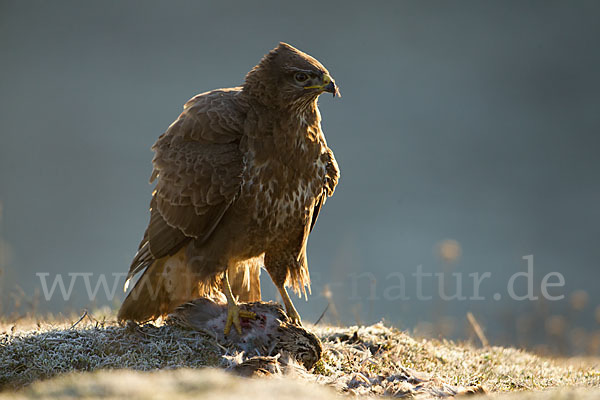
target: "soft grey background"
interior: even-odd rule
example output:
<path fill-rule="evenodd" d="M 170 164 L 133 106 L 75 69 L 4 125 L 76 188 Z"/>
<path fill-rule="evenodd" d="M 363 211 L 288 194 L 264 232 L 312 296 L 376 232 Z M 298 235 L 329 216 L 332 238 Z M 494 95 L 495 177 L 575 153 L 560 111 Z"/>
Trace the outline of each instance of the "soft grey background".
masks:
<path fill-rule="evenodd" d="M 310 302 L 295 301 L 305 320 L 314 321 L 324 309 L 323 285 L 328 284 L 343 322 L 376 322 L 382 318 L 409 329 L 421 321 L 439 322 L 441 315 L 450 316 L 457 326 L 447 333 L 462 338 L 465 313 L 471 309 L 497 340 L 514 337 L 514 317 L 540 309 L 539 304 L 506 300 L 506 284 L 510 275 L 527 267 L 523 255 L 534 254 L 536 291 L 545 273 L 560 270 L 567 284 L 553 293 L 567 295 L 564 301 L 543 304 L 543 312 L 569 314 L 569 293 L 584 289 L 590 296 L 577 323 L 595 330 L 594 311 L 598 303 L 600 210 L 599 152 L 600 104 L 600 3 L 593 1 L 506 1 L 288 2 L 223 1 L 218 4 L 192 1 L 4 1 L 0 1 L 0 201 L 2 205 L 2 295 L 4 312 L 9 312 L 17 284 L 28 297 L 41 290 L 37 272 L 60 273 L 76 272 L 125 273 L 147 222 L 151 187 L 147 182 L 151 169 L 151 145 L 179 113 L 184 102 L 198 92 L 240 84 L 246 72 L 279 41 L 287 41 L 321 60 L 341 86 L 342 99 L 321 98 L 324 131 L 342 169 L 342 178 L 334 197 L 328 202 L 310 239 L 309 253 L 314 285 Z M 412 274 L 420 264 L 427 273 L 444 268 L 435 253 L 436 244 L 449 237 L 462 245 L 462 257 L 449 270 L 462 273 L 491 271 L 494 277 L 481 285 L 486 301 L 417 301 Z M 75 284 L 75 296 L 65 303 L 60 296 L 38 303 L 38 311 L 78 310 L 89 305 L 81 280 Z M 398 281 L 385 279 L 393 271 L 406 275 L 408 301 L 385 300 L 384 290 Z M 361 278 L 358 293 L 353 293 L 353 274 L 372 271 L 376 288 L 375 298 L 369 296 L 369 278 Z M 275 294 L 267 278 L 265 293 L 271 297 Z M 491 299 L 495 292 L 504 294 L 502 302 Z M 425 287 L 427 294 L 435 293 L 433 284 Z M 102 295 L 95 303 L 109 303 Z M 469 279 L 463 288 L 469 294 Z"/>

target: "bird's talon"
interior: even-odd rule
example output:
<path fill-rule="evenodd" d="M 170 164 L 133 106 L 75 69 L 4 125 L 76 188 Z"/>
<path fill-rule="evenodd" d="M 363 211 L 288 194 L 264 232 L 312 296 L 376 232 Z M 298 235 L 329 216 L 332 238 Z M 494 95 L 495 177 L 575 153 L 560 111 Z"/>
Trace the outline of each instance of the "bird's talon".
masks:
<path fill-rule="evenodd" d="M 293 311 L 288 313 L 288 318 L 291 320 L 292 324 L 302 327 L 302 324 L 301 319 L 297 311 L 293 310 Z"/>
<path fill-rule="evenodd" d="M 239 313 L 239 317 L 241 318 L 248 319 L 256 319 L 257 316 L 256 313 L 249 311 L 240 309 Z"/>
<path fill-rule="evenodd" d="M 235 304 L 230 304 L 228 307 L 228 312 L 224 332 L 227 336 L 230 332 L 232 324 L 240 336 L 242 333 L 240 318 L 251 319 L 255 319 L 257 315 L 253 312 L 240 309 L 239 305 Z"/>

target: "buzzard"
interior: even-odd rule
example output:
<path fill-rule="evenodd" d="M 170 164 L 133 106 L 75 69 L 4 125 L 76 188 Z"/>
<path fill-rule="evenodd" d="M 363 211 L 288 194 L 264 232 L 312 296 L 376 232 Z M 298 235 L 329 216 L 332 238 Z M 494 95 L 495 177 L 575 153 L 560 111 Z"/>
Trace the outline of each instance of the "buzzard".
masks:
<path fill-rule="evenodd" d="M 289 285 L 300 295 L 311 289 L 306 252 L 307 239 L 328 196 L 332 195 L 339 178 L 338 166 L 321 130 L 321 117 L 317 105 L 318 96 L 325 92 L 339 95 L 338 88 L 326 68 L 314 58 L 285 43 L 281 43 L 263 58 L 246 76 L 243 86 L 215 90 L 195 96 L 184 105 L 184 110 L 154 144 L 153 171 L 149 182 L 157 181 L 150 204 L 150 221 L 128 272 L 125 290 L 134 274 L 144 272 L 124 301 L 118 313 L 119 320 L 148 321 L 168 314 L 181 304 L 202 296 L 227 298 L 228 312 L 225 334 L 229 333 L 232 324 L 241 333 L 240 317 L 255 318 L 254 313 L 240 309 L 236 301 L 260 301 L 260 268 L 264 266 L 279 292 L 291 321 L 300 325 L 301 320 L 286 290 Z"/>

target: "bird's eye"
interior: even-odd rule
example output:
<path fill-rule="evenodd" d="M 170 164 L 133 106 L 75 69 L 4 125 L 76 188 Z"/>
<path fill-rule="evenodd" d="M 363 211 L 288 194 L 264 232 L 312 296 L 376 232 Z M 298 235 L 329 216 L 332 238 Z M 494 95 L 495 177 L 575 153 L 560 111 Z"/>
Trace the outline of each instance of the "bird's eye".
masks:
<path fill-rule="evenodd" d="M 295 74 L 295 77 L 296 81 L 301 82 L 305 82 L 309 78 L 307 74 L 302 72 L 299 72 Z"/>

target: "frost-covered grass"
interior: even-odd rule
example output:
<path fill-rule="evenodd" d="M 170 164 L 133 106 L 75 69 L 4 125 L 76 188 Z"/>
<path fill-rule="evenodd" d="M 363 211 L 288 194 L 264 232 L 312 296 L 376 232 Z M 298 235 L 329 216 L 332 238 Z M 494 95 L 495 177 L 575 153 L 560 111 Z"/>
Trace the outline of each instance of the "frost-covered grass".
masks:
<path fill-rule="evenodd" d="M 73 328 L 68 324 L 41 325 L 32 329 L 15 329 L 11 327 L 0 336 L 0 390 L 18 388 L 40 379 L 46 379 L 62 373 L 74 371 L 92 371 L 100 369 L 131 369 L 147 371 L 157 369 L 168 369 L 186 367 L 218 366 L 220 362 L 222 351 L 217 343 L 208 336 L 171 326 L 166 325 L 158 327 L 151 325 L 133 329 L 121 327 L 115 324 L 98 324 L 91 322 L 83 322 Z"/>
<path fill-rule="evenodd" d="M 484 389 L 487 393 L 523 390 L 541 390 L 566 387 L 600 387 L 600 359 L 574 361 L 544 358 L 517 349 L 498 347 L 477 348 L 468 344 L 461 344 L 450 341 L 416 339 L 402 332 L 378 324 L 367 327 L 333 328 L 335 327 L 318 328 L 318 335 L 325 341 L 327 350 L 323 358 L 323 370 L 317 372 L 326 374 L 330 370 L 340 381 L 358 375 L 357 381 L 363 381 L 370 391 L 366 392 L 361 385 L 357 385 L 354 391 L 360 394 L 373 393 L 367 382 L 373 382 L 379 376 L 387 377 L 396 374 L 409 374 L 414 380 L 422 380 L 414 383 L 414 387 L 430 385 L 434 390 L 444 389 L 449 385 L 473 391 Z M 374 393 L 383 394 L 380 389 Z M 391 390 L 386 390 L 385 394 L 390 394 Z M 386 389 L 392 389 L 383 384 Z M 340 339 L 332 341 L 336 337 Z"/>
<path fill-rule="evenodd" d="M 0 323 L 0 388 L 4 395 L 23 397 L 67 397 L 105 398 L 116 397 L 143 398 L 185 398 L 202 394 L 207 398 L 217 397 L 216 393 L 225 390 L 228 394 L 220 393 L 219 398 L 231 398 L 240 385 L 258 385 L 286 398 L 280 387 L 282 378 L 286 386 L 298 388 L 296 398 L 311 390 L 322 390 L 322 397 L 335 393 L 350 393 L 358 395 L 383 395 L 437 397 L 463 392 L 485 392 L 493 394 L 528 390 L 536 392 L 559 388 L 584 388 L 600 387 L 600 359 L 568 360 L 544 358 L 516 349 L 497 347 L 477 348 L 468 344 L 434 340 L 416 339 L 403 332 L 378 324 L 366 327 L 309 327 L 323 342 L 324 356 L 311 373 L 286 375 L 279 378 L 250 383 L 208 367 L 220 368 L 228 364 L 223 356 L 235 354 L 235 349 L 214 340 L 212 336 L 166 324 L 156 326 L 148 325 L 137 328 L 119 326 L 113 322 L 100 323 L 86 317 L 73 326 L 76 320 L 36 324 L 33 320 L 21 321 L 16 324 Z M 112 370 L 91 374 L 68 375 L 46 382 L 40 381 L 74 371 L 93 371 Z M 591 395 L 588 391 L 579 391 L 577 397 Z M 154 371 L 140 374 L 129 370 Z M 25 386 L 25 391 L 8 393 Z M 272 398 L 265 394 L 264 399 Z"/>

